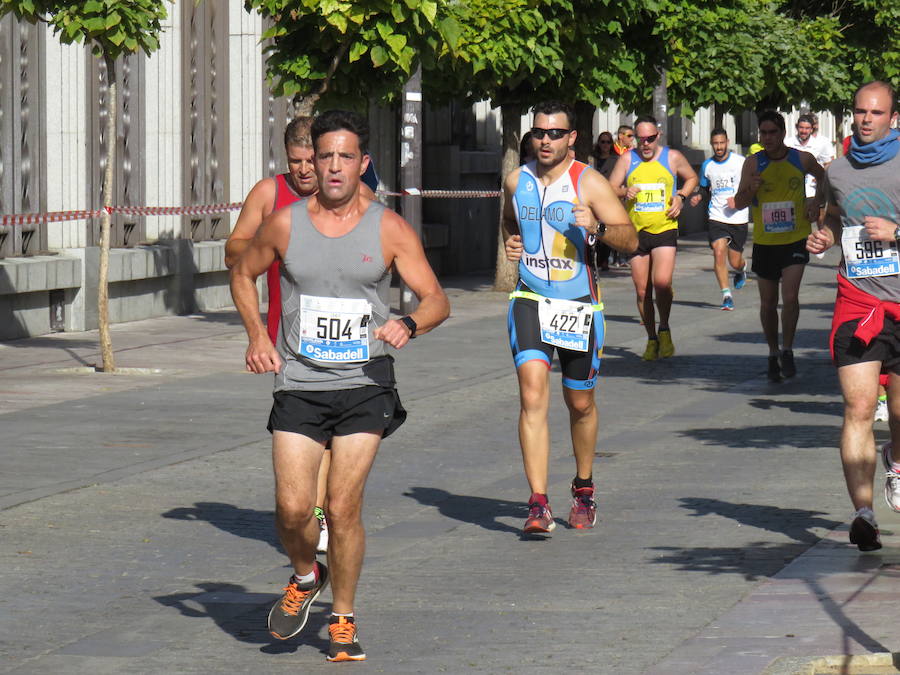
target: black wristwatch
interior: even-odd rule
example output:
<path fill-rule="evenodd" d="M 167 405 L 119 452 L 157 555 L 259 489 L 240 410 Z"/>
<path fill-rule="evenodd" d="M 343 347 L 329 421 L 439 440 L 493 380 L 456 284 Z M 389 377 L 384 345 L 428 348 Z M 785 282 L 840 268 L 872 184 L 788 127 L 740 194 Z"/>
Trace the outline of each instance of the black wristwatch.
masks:
<path fill-rule="evenodd" d="M 683 202 L 687 200 L 687 196 L 682 193 L 678 192 L 677 191 L 674 195 L 682 198 Z"/>
<path fill-rule="evenodd" d="M 416 337 L 417 325 L 415 321 L 408 315 L 407 315 L 400 318 L 400 321 L 405 324 L 408 329 L 410 330 L 410 334 L 409 338 L 412 339 Z"/>
<path fill-rule="evenodd" d="M 594 235 L 600 237 L 601 237 L 606 233 L 607 227 L 605 223 L 598 221 L 597 224 L 597 229 Z"/>
<path fill-rule="evenodd" d="M 897 225 L 894 232 L 894 238 L 895 242 L 900 242 L 900 225 Z"/>

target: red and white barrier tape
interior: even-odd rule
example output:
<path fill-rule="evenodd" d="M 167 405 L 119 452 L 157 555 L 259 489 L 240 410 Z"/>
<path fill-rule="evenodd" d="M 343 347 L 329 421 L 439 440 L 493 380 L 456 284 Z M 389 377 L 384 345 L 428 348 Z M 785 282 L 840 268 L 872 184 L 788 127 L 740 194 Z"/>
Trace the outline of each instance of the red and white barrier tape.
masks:
<path fill-rule="evenodd" d="M 243 202 L 228 203 L 188 206 L 159 207 L 149 206 L 117 206 L 105 207 L 110 214 L 157 216 L 164 215 L 206 215 L 242 209 Z M 100 217 L 103 212 L 102 208 L 94 210 L 75 210 L 40 213 L 16 214 L 0 214 L 0 226 L 36 224 L 48 222 L 57 222 Z M 425 198 L 494 198 L 500 195 L 500 191 L 478 190 L 421 190 L 409 187 L 401 192 L 379 191 L 377 193 L 387 196 L 419 196 Z"/>
<path fill-rule="evenodd" d="M 208 214 L 219 213 L 241 209 L 244 202 L 235 202 L 233 203 L 226 203 L 207 205 L 168 207 L 134 206 L 118 207 L 117 206 L 107 207 L 107 210 L 112 214 L 120 213 L 130 215 L 185 215 Z"/>
<path fill-rule="evenodd" d="M 420 190 L 416 188 L 408 188 L 400 192 L 383 191 L 379 190 L 378 194 L 389 196 L 419 196 L 425 198 L 493 198 L 501 196 L 499 191 L 481 190 Z"/>

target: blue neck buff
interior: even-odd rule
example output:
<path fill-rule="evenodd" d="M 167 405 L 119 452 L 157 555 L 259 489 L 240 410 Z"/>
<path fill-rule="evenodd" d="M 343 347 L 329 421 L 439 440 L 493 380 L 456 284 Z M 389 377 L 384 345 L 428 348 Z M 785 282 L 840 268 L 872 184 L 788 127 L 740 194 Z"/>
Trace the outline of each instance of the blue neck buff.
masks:
<path fill-rule="evenodd" d="M 885 137 L 878 141 L 868 144 L 859 144 L 855 133 L 852 137 L 851 144 L 849 153 L 852 159 L 861 164 L 866 165 L 879 165 L 894 158 L 900 150 L 900 143 L 896 141 L 900 136 L 900 131 L 892 129 Z"/>

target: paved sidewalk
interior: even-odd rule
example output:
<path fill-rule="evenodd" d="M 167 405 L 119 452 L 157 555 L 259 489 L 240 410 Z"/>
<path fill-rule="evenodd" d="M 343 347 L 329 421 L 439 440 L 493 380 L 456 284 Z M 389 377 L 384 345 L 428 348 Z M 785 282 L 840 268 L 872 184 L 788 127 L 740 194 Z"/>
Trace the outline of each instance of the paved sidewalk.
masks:
<path fill-rule="evenodd" d="M 735 294 L 736 312 L 721 312 L 706 241 L 687 240 L 679 253 L 672 324 L 677 356 L 654 364 L 639 361 L 644 344 L 628 272 L 615 270 L 603 277 L 608 339 L 598 392 L 602 423 L 598 453 L 599 521 L 592 532 L 567 530 L 567 486 L 574 470 L 557 372 L 553 373 L 551 499 L 560 526 L 548 540 L 519 537 L 527 495 L 516 436 L 517 387 L 506 340 L 504 295 L 491 291 L 488 278 L 445 280 L 454 310 L 445 326 L 413 342 L 398 355 L 398 381 L 410 421 L 383 445 L 367 491 L 368 552 L 359 591 L 358 624 L 370 659 L 352 669 L 387 673 L 556 672 L 587 668 L 599 673 L 793 673 L 818 657 L 895 651 L 894 610 L 900 589 L 900 536 L 876 486 L 884 550 L 863 556 L 847 543 L 848 504 L 836 449 L 842 414 L 836 379 L 824 348 L 834 295 L 834 251 L 807 271 L 798 339 L 798 378 L 777 386 L 767 382 L 755 284 Z M 0 344 L 0 672 L 34 673 L 193 672 L 331 672 L 339 666 L 325 664 L 327 591 L 300 639 L 275 643 L 265 631 L 265 616 L 289 573 L 273 529 L 269 437 L 264 428 L 272 379 L 242 373 L 244 334 L 234 311 L 120 324 L 112 330 L 118 365 L 132 370 L 114 376 L 85 372 L 97 360 L 96 333 L 62 334 Z M 886 424 L 877 424 L 876 439 L 887 438 Z"/>

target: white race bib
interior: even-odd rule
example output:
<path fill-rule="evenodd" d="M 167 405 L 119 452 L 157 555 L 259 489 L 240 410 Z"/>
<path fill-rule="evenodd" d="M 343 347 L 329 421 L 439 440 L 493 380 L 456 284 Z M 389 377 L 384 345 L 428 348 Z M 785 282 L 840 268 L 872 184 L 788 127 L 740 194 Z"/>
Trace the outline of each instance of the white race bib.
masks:
<path fill-rule="evenodd" d="M 369 360 L 369 324 L 371 320 L 372 310 L 371 304 L 363 299 L 348 299 L 300 295 L 300 335 L 299 354 L 307 358 L 328 363 L 350 363 L 365 362 Z"/>
<path fill-rule="evenodd" d="M 762 205 L 762 211 L 764 230 L 767 233 L 782 233 L 794 231 L 795 227 L 794 201 L 785 201 L 783 202 L 764 202 Z"/>
<path fill-rule="evenodd" d="M 633 187 L 638 187 L 640 191 L 635 198 L 634 211 L 641 213 L 664 212 L 666 209 L 666 187 L 664 183 L 635 183 Z"/>
<path fill-rule="evenodd" d="M 842 248 L 845 260 L 847 277 L 851 279 L 895 275 L 900 273 L 900 258 L 895 242 L 874 241 L 870 238 L 864 226 L 856 226 L 844 227 L 842 233 Z"/>
<path fill-rule="evenodd" d="M 538 302 L 541 339 L 544 343 L 574 351 L 587 352 L 589 345 L 589 340 L 593 317 L 593 305 L 575 301 L 545 298 Z"/>

